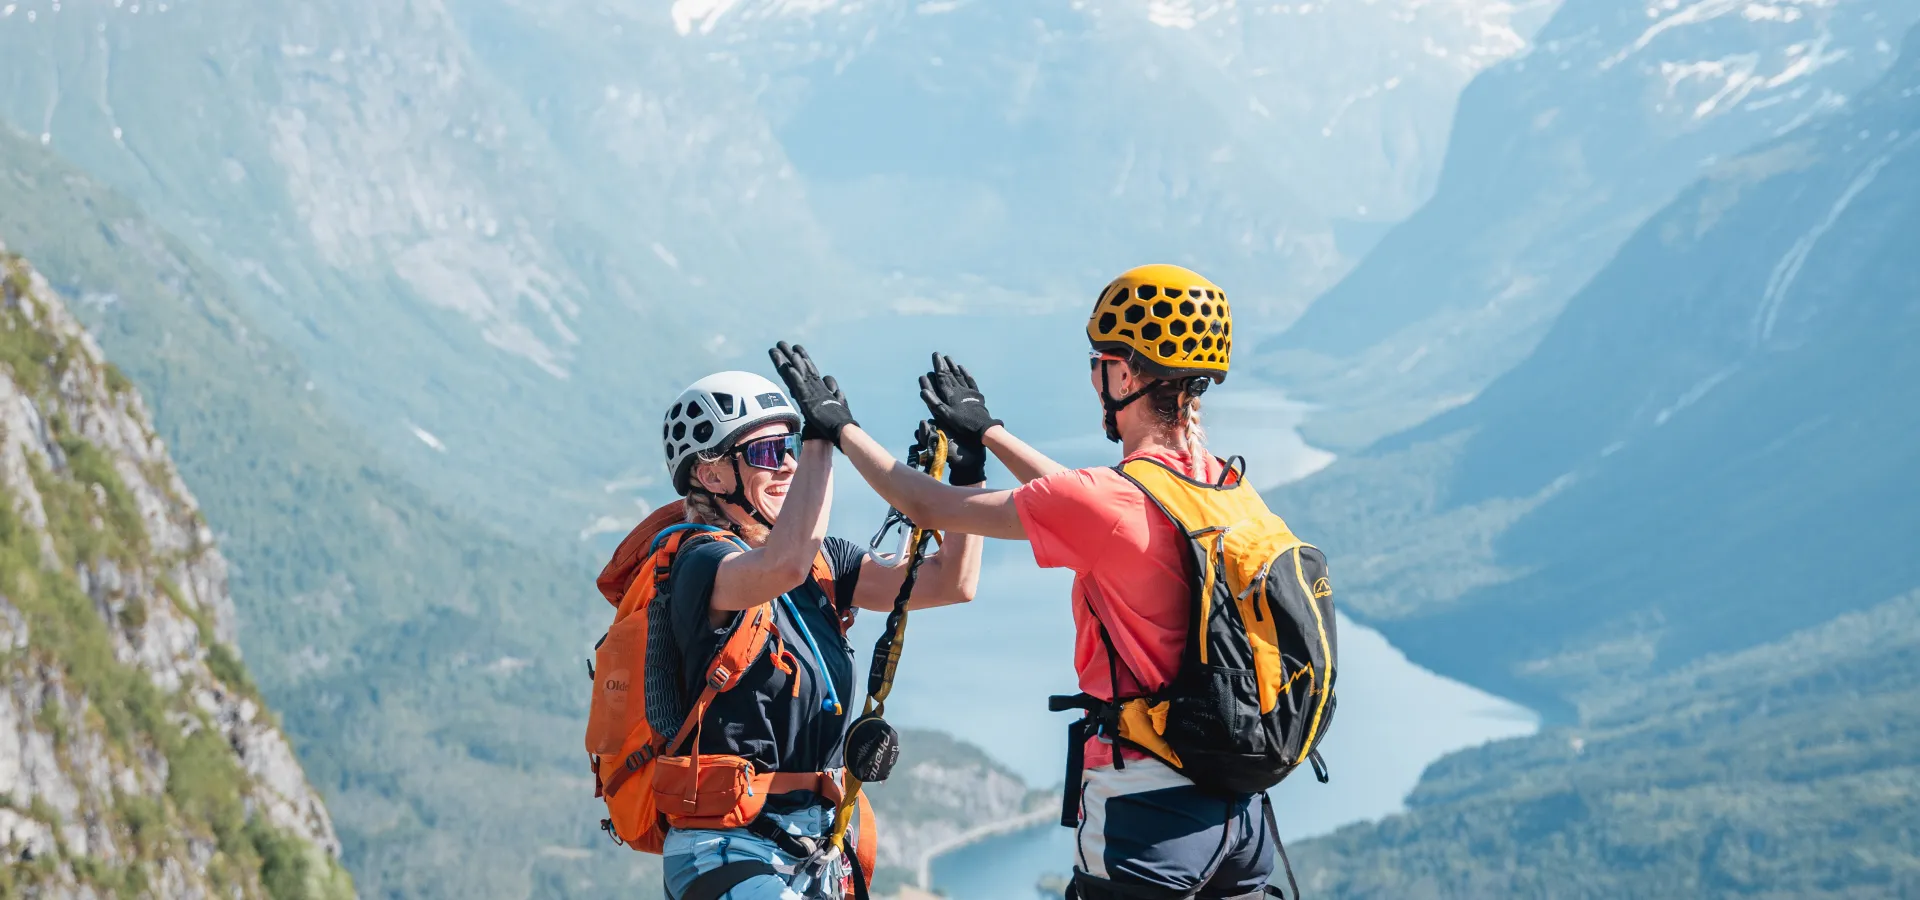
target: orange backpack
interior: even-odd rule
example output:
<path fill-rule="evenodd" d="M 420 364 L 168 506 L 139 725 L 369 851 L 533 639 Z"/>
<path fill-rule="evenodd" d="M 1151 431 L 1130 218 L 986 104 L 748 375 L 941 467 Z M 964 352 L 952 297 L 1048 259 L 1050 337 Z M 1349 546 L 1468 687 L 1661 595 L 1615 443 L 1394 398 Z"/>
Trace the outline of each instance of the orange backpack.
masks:
<path fill-rule="evenodd" d="M 698 754 L 698 731 L 714 696 L 734 687 L 764 651 L 771 654 L 775 666 L 793 676 L 797 671 L 793 657 L 775 630 L 772 602 L 749 609 L 708 664 L 704 685 L 674 737 L 690 751 L 685 755 L 668 755 L 665 738 L 654 731 L 645 714 L 644 684 L 649 608 L 670 574 L 675 554 L 692 538 L 703 533 L 738 543 L 738 537 L 711 527 L 685 524 L 683 503 L 677 501 L 652 512 L 622 542 L 596 582 L 602 594 L 616 609 L 614 622 L 596 647 L 593 691 L 585 743 L 596 778 L 596 797 L 604 799 L 609 813 L 600 825 L 615 841 L 642 852 L 661 853 L 667 828 L 737 828 L 756 819 L 769 794 L 806 789 L 837 805 L 843 794 L 835 773 L 755 773 L 749 760 L 727 754 Z M 862 796 L 860 840 L 856 853 L 863 871 L 871 876 L 877 842 L 871 811 Z M 833 573 L 823 553 L 814 561 L 813 578 L 833 599 Z"/>

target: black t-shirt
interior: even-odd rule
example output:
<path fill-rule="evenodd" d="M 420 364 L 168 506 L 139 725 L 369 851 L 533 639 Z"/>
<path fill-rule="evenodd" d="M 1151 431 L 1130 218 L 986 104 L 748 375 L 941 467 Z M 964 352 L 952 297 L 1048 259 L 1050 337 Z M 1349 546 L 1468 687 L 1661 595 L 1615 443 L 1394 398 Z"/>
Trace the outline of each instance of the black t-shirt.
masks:
<path fill-rule="evenodd" d="M 801 689 L 795 698 L 792 677 L 774 665 L 769 653 L 762 653 L 733 689 L 718 695 L 703 719 L 701 753 L 737 755 L 752 761 L 757 771 L 812 772 L 841 767 L 843 734 L 854 707 L 854 650 L 839 628 L 841 614 L 851 602 L 866 551 L 850 541 L 829 536 L 823 548 L 834 573 L 835 606 L 811 578 L 786 594 L 790 602 L 774 600 L 775 629 L 791 654 Z M 680 655 L 682 709 L 701 693 L 706 667 L 740 617 L 716 629 L 709 619 L 711 595 L 719 563 L 740 548 L 730 541 L 710 539 L 694 542 L 677 553 L 665 589 L 666 617 Z M 822 708 L 829 679 L 840 704 L 839 714 Z M 684 753 L 684 735 L 676 735 L 675 750 Z"/>

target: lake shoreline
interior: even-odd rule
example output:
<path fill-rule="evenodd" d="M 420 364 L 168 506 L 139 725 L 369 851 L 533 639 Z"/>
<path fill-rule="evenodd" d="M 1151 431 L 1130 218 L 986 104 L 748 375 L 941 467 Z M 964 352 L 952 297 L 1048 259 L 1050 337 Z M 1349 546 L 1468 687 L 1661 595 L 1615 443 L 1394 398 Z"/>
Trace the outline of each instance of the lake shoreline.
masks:
<path fill-rule="evenodd" d="M 915 882 L 922 891 L 932 890 L 932 866 L 938 858 L 980 843 L 992 838 L 1040 827 L 1053 820 L 1058 812 L 1057 802 L 1049 804 L 1009 819 L 975 827 L 928 849 L 921 857 Z"/>

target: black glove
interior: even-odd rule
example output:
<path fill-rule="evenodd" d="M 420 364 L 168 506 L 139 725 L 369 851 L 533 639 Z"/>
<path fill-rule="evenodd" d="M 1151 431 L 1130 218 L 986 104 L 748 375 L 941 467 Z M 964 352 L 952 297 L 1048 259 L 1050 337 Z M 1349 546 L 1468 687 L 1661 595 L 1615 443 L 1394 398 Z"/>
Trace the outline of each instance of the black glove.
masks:
<path fill-rule="evenodd" d="M 777 372 L 786 385 L 789 393 L 799 406 L 803 419 L 802 440 L 820 439 L 832 442 L 838 448 L 840 429 L 857 423 L 851 415 L 845 398 L 833 377 L 823 377 L 802 346 L 789 346 L 784 340 L 768 351 Z"/>
<path fill-rule="evenodd" d="M 993 426 L 1005 424 L 990 413 L 974 379 L 964 367 L 954 363 L 949 357 L 937 353 L 932 356 L 932 371 L 920 378 L 921 396 L 938 424 L 952 439 L 978 447 L 982 445 L 984 433 Z"/>
<path fill-rule="evenodd" d="M 984 483 L 987 452 L 982 445 L 965 443 L 949 434 L 947 461 L 949 483 L 958 486 L 972 486 Z M 935 423 L 930 420 L 923 420 L 916 431 L 915 442 L 910 451 L 916 458 L 923 453 L 931 453 L 934 446 L 934 435 Z"/>

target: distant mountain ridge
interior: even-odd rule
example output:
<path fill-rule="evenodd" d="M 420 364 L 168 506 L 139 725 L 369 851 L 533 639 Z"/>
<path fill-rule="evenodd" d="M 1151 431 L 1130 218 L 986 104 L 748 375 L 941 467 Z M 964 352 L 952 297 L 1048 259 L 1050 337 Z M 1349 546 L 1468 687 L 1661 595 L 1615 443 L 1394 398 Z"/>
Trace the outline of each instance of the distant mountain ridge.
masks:
<path fill-rule="evenodd" d="M 755 365 L 762 347 L 880 309 L 1044 311 L 1075 307 L 1112 272 L 1152 257 L 1191 261 L 1238 285 L 1242 302 L 1285 316 L 1355 259 L 1341 222 L 1390 220 L 1414 208 L 1430 188 L 1455 92 L 1474 71 L 1520 50 L 1545 9 L 1490 0 L 1367 4 L 1051 2 L 1030 7 L 980 2 L 690 3 L 481 0 L 253 4 L 230 0 L 110 5 L 25 0 L 0 21 L 0 117 L 135 201 L 225 278 L 247 317 L 301 360 L 321 393 L 403 472 L 452 507 L 557 537 L 665 498 L 651 445 L 652 415 L 680 384 L 721 365 Z"/>
<path fill-rule="evenodd" d="M 1920 413 L 1910 387 L 1920 381 L 1920 256 L 1920 28 L 1885 77 L 1843 108 L 1717 165 L 1646 223 L 1569 304 L 1531 356 L 1466 405 L 1339 463 L 1284 495 L 1331 534 L 1321 543 L 1343 559 L 1344 599 L 1421 663 L 1544 709 L 1551 726 L 1534 738 L 1491 745 L 1435 764 L 1401 816 L 1348 829 L 1300 850 L 1310 884 L 1335 896 L 1900 897 L 1914 892 L 1912 796 L 1920 774 L 1915 746 L 1920 567 L 1909 545 L 1920 526 Z"/>
<path fill-rule="evenodd" d="M 1717 163 L 1834 109 L 1879 78 L 1896 57 L 1898 38 L 1920 15 L 1914 0 L 1754 3 L 1569 0 L 1540 31 L 1526 53 L 1483 72 L 1463 93 L 1439 185 L 1430 203 L 1385 236 L 1362 264 L 1316 302 L 1286 334 L 1263 345 L 1260 364 L 1299 398 L 1321 406 L 1304 426 L 1310 441 L 1339 450 L 1354 450 L 1467 401 L 1534 350 L 1567 301 L 1607 264 L 1642 222 Z"/>
<path fill-rule="evenodd" d="M 1534 354 L 1467 405 L 1345 460 L 1290 494 L 1344 524 L 1335 542 L 1378 548 L 1366 564 L 1344 570 L 1349 601 L 1417 659 L 1536 703 L 1573 695 L 1597 679 L 1750 645 L 1816 624 L 1844 607 L 1897 595 L 1920 580 L 1895 536 L 1920 530 L 1920 479 L 1902 461 L 1920 450 L 1920 411 L 1899 399 L 1913 364 L 1906 342 L 1920 325 L 1910 244 L 1920 161 L 1920 68 L 1911 49 L 1878 85 L 1860 94 L 1847 109 L 1722 163 L 1638 231 L 1611 265 L 1574 298 Z M 1335 512 L 1352 493 L 1388 490 L 1397 500 L 1362 517 Z M 1495 628 L 1500 652 L 1445 655 L 1465 633 L 1485 637 Z M 1808 589 L 1832 595 L 1818 604 L 1804 601 Z"/>

